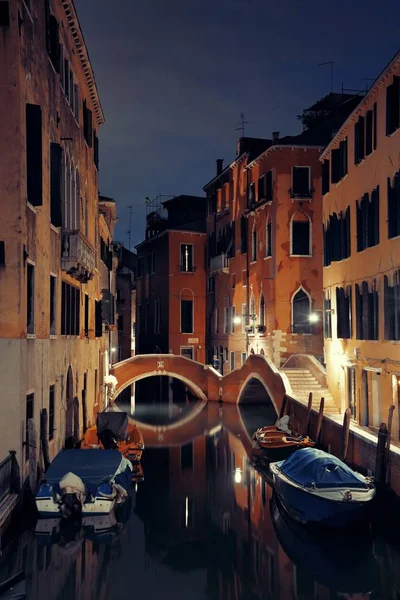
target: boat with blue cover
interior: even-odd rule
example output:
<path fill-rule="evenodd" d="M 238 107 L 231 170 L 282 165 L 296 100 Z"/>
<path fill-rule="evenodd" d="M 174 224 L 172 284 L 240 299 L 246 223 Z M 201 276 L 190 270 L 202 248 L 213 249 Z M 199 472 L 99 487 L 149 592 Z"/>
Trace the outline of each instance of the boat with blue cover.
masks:
<path fill-rule="evenodd" d="M 132 485 L 132 464 L 121 453 L 111 450 L 84 450 L 74 449 L 61 451 L 55 458 L 44 475 L 38 492 L 36 496 L 36 504 L 40 517 L 66 517 L 83 514 L 98 515 L 109 513 L 113 510 L 114 506 L 125 500 Z"/>
<path fill-rule="evenodd" d="M 364 521 L 368 516 L 368 509 L 376 494 L 376 489 L 371 479 L 354 471 L 336 457 L 321 450 L 313 448 L 304 448 L 296 452 L 284 461 L 271 463 L 270 467 L 273 477 L 275 490 L 283 506 L 292 517 L 304 524 L 314 523 L 337 528 L 347 527 Z"/>

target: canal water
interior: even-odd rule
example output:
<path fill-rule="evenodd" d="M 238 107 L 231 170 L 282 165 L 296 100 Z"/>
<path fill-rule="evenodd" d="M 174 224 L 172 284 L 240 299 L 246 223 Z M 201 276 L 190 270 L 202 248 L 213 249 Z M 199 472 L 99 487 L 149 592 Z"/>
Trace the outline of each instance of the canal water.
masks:
<path fill-rule="evenodd" d="M 252 466 L 251 433 L 272 419 L 271 411 L 252 406 L 240 409 L 235 406 L 201 405 L 192 399 L 185 399 L 172 410 L 161 409 L 154 403 L 139 405 L 133 416 L 141 422 L 146 448 L 142 458 L 144 478 L 133 491 L 130 500 L 119 509 L 116 522 L 109 530 L 104 519 L 85 527 L 64 527 L 49 534 L 26 513 L 11 533 L 0 560 L 0 582 L 21 571 L 25 573 L 26 596 L 14 596 L 31 600 L 118 600 L 128 598 L 188 600 L 331 600 L 341 598 L 363 600 L 367 598 L 396 600 L 400 598 L 400 548 L 397 531 L 391 527 L 392 535 L 363 533 L 338 537 L 330 533 L 312 534 L 306 529 L 289 521 L 277 505 L 267 476 Z"/>

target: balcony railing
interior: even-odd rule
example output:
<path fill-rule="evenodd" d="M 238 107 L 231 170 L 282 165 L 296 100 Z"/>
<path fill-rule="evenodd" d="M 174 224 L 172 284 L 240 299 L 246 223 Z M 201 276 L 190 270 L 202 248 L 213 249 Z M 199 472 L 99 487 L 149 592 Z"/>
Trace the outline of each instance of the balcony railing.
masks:
<path fill-rule="evenodd" d="M 312 200 L 314 190 L 313 189 L 305 190 L 289 189 L 290 198 L 294 200 Z"/>
<path fill-rule="evenodd" d="M 88 243 L 79 231 L 72 231 L 68 232 L 64 232 L 62 238 L 62 269 L 83 283 L 93 278 L 96 262 L 96 258 L 94 250 Z"/>
<path fill-rule="evenodd" d="M 210 271 L 213 272 L 219 271 L 228 272 L 229 265 L 228 264 L 228 258 L 226 254 L 221 254 L 217 256 L 210 259 Z"/>

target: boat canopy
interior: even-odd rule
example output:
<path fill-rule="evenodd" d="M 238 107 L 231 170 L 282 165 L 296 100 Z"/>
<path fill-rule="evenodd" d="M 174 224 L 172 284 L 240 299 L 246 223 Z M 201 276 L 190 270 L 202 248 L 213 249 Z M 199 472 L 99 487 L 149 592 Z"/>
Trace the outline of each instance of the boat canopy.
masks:
<path fill-rule="evenodd" d="M 321 450 L 314 448 L 305 448 L 297 451 L 284 461 L 281 461 L 278 465 L 282 473 L 296 483 L 307 488 L 334 488 L 338 487 L 355 488 L 366 488 L 367 484 L 364 477 L 351 469 L 344 463 L 336 457 Z"/>
<path fill-rule="evenodd" d="M 121 467 L 121 463 L 124 459 L 121 453 L 111 450 L 101 450 L 93 449 L 86 450 L 73 449 L 62 451 L 55 457 L 50 466 L 43 479 L 44 482 L 57 487 L 60 481 L 67 473 L 71 472 L 80 477 L 92 494 L 102 482 L 107 482 L 114 477 Z"/>
<path fill-rule="evenodd" d="M 117 441 L 125 441 L 127 437 L 128 426 L 129 422 L 128 420 L 128 416 L 126 412 L 100 412 L 97 416 L 97 431 L 98 435 L 102 434 L 106 430 L 110 430 L 113 434 Z"/>

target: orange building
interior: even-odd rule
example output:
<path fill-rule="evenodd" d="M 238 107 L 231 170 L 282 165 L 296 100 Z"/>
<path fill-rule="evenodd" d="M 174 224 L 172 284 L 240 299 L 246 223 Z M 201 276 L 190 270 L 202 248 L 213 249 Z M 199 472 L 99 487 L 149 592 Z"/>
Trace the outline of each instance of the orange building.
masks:
<path fill-rule="evenodd" d="M 325 351 L 329 387 L 339 409 L 343 411 L 350 406 L 353 420 L 360 425 L 376 431 L 382 421 L 386 421 L 389 405 L 394 404 L 396 408 L 393 432 L 395 440 L 399 440 L 400 382 L 400 107 L 400 54 L 399 52 L 379 76 L 360 104 L 350 115 L 323 153 L 323 186 L 324 260 L 323 281 L 325 304 Z"/>
<path fill-rule="evenodd" d="M 147 217 L 146 240 L 137 246 L 137 313 L 136 354 L 173 353 L 201 362 L 205 362 L 205 315 L 206 285 L 205 252 L 206 239 L 205 226 L 205 198 L 182 195 L 162 202 L 156 202 Z"/>
<path fill-rule="evenodd" d="M 204 188 L 207 195 L 207 230 L 208 284 L 207 288 L 208 360 L 218 366 L 222 373 L 240 366 L 250 352 L 264 354 L 280 368 L 292 354 L 310 354 L 323 362 L 322 325 L 318 315 L 322 310 L 322 205 L 320 156 L 334 129 L 341 124 L 361 98 L 350 95 L 331 93 L 304 112 L 302 118 L 304 129 L 303 134 L 281 138 L 275 131 L 271 139 L 241 138 L 238 143 L 236 159 L 222 170 L 222 160 L 217 160 L 217 175 Z"/>

